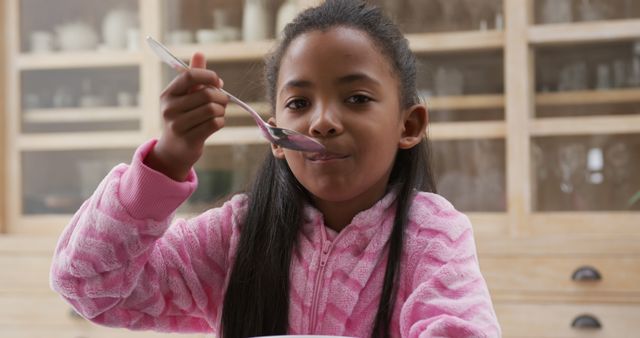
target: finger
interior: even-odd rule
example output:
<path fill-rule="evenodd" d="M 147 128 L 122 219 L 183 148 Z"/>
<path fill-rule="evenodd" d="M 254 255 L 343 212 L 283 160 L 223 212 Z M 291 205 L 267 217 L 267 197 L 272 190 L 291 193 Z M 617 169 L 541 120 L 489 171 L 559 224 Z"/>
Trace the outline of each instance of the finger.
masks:
<path fill-rule="evenodd" d="M 219 76 L 213 71 L 199 68 L 195 68 L 184 72 L 175 77 L 171 83 L 166 87 L 161 96 L 173 95 L 171 96 L 181 96 L 187 94 L 193 87 L 198 85 L 218 87 L 219 81 Z"/>
<path fill-rule="evenodd" d="M 197 68 L 206 69 L 206 59 L 203 53 L 199 52 L 195 52 L 191 57 L 190 66 L 191 69 Z"/>
<path fill-rule="evenodd" d="M 203 142 L 211 135 L 217 131 L 223 128 L 225 124 L 225 117 L 216 117 L 206 121 L 196 126 L 190 130 L 185 135 L 185 137 L 189 143 L 194 144 L 198 144 Z"/>
<path fill-rule="evenodd" d="M 163 108 L 164 117 L 170 120 L 176 117 L 208 103 L 216 103 L 225 107 L 227 106 L 229 99 L 227 95 L 216 89 L 208 87 L 193 93 L 178 97 L 174 97 L 170 100 L 168 100 L 166 105 Z"/>
<path fill-rule="evenodd" d="M 171 123 L 171 127 L 173 131 L 179 134 L 185 134 L 195 127 L 207 121 L 217 117 L 224 117 L 225 112 L 225 108 L 218 104 L 212 103 L 208 103 L 182 115 Z"/>
<path fill-rule="evenodd" d="M 206 69 L 206 60 L 205 55 L 199 52 L 195 52 L 192 56 L 190 62 L 190 68 L 193 69 Z M 205 87 L 204 85 L 197 85 L 189 89 L 190 94 L 191 93 L 197 91 Z"/>

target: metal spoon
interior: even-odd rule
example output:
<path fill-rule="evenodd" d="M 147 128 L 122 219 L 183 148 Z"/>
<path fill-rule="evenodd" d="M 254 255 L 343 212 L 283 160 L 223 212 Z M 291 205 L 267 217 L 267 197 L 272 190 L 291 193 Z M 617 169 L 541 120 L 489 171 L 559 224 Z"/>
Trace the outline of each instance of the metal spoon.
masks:
<path fill-rule="evenodd" d="M 255 110 L 245 103 L 231 94 L 220 88 L 215 88 L 228 96 L 230 100 L 251 114 L 261 131 L 263 136 L 270 142 L 281 147 L 306 152 L 321 152 L 325 150 L 324 146 L 314 139 L 293 130 L 275 127 L 270 125 L 264 121 Z M 163 45 L 148 35 L 146 38 L 148 44 L 157 56 L 174 69 L 178 71 L 184 71 L 189 69 L 189 66 L 175 56 Z"/>

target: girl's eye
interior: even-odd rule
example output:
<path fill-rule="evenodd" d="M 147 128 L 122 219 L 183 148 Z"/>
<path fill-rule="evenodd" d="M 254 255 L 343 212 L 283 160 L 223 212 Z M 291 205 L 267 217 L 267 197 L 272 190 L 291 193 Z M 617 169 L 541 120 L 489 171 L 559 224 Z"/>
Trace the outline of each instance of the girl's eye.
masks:
<path fill-rule="evenodd" d="M 373 100 L 369 97 L 364 95 L 358 94 L 359 95 L 354 95 L 350 97 L 346 100 L 348 102 L 346 103 L 357 104 L 363 104 L 371 101 Z"/>
<path fill-rule="evenodd" d="M 298 110 L 306 108 L 309 106 L 309 102 L 307 100 L 301 99 L 295 99 L 290 101 L 286 104 L 286 108 L 294 110 Z"/>

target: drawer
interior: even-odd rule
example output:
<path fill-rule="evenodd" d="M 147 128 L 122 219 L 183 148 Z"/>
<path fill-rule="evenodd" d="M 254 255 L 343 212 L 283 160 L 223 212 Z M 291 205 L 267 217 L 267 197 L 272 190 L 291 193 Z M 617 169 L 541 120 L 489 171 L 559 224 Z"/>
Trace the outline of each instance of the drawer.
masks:
<path fill-rule="evenodd" d="M 557 257 L 541 256 L 502 257 L 498 256 L 481 256 L 480 261 L 481 270 L 492 292 L 538 292 L 551 293 L 555 292 L 581 294 L 589 293 L 612 294 L 621 294 L 640 293 L 640 257 L 613 256 L 601 257 L 581 257 L 561 256 Z"/>
<path fill-rule="evenodd" d="M 70 306 L 57 295 L 52 292 L 50 294 L 40 295 L 0 295 L 0 337 L 25 338 L 48 338 L 53 337 L 68 338 L 105 338 L 136 337 L 145 338 L 174 336 L 196 338 L 208 338 L 214 335 L 197 334 L 171 335 L 148 331 L 135 331 L 119 328 L 111 328 L 100 326 L 73 314 Z"/>
<path fill-rule="evenodd" d="M 595 304 L 536 304 L 514 303 L 496 303 L 494 306 L 505 337 L 552 337 L 556 338 L 575 337 L 628 337 L 636 335 L 640 330 L 640 304 L 623 305 Z M 601 326 L 597 328 L 588 328 L 588 326 L 597 323 Z M 571 325 L 578 319 L 578 323 Z"/>

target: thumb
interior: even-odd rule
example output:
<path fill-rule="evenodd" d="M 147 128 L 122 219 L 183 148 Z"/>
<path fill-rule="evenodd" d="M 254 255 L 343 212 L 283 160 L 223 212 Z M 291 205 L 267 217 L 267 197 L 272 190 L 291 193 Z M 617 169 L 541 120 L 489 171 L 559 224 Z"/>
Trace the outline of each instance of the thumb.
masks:
<path fill-rule="evenodd" d="M 191 68 L 206 68 L 206 59 L 203 53 L 199 52 L 195 52 L 192 56 L 191 58 L 190 65 Z"/>

